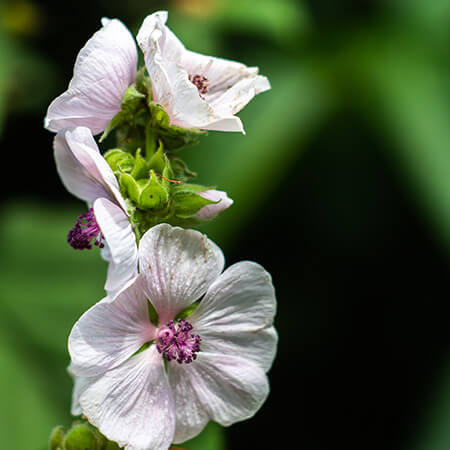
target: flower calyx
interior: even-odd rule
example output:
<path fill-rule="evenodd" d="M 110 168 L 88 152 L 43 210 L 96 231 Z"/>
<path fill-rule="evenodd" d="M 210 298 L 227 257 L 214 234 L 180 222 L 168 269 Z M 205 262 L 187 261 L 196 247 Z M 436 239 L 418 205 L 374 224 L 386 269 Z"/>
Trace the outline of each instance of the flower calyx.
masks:
<path fill-rule="evenodd" d="M 105 158 L 118 180 L 122 196 L 126 199 L 130 215 L 134 218 L 133 222 L 138 225 L 141 234 L 157 223 L 166 222 L 175 225 L 188 226 L 195 225 L 205 220 L 198 220 L 196 214 L 207 205 L 214 205 L 220 201 L 201 194 L 210 191 L 210 187 L 185 182 L 191 177 L 191 173 L 183 161 L 169 153 L 165 153 L 163 144 L 160 140 L 158 149 L 153 154 L 147 151 L 144 155 L 139 148 L 134 154 L 118 148 L 112 149 L 105 153 Z"/>

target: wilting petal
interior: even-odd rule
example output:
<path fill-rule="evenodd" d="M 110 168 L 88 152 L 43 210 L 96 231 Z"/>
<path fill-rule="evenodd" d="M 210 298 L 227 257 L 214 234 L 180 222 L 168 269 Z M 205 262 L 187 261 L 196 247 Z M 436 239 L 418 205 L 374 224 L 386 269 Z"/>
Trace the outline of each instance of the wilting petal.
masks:
<path fill-rule="evenodd" d="M 195 214 L 195 217 L 202 220 L 207 220 L 211 219 L 215 217 L 223 211 L 233 204 L 233 200 L 227 196 L 226 192 L 218 190 L 208 190 L 199 193 L 199 195 L 208 200 L 218 202 L 214 204 L 210 204 L 203 207 Z"/>
<path fill-rule="evenodd" d="M 120 193 L 117 180 L 108 164 L 101 154 L 95 141 L 89 129 L 85 127 L 78 127 L 73 129 L 67 129 L 63 130 L 56 135 L 54 141 L 54 154 L 57 170 L 65 187 L 74 195 L 83 200 L 89 203 L 100 197 L 105 197 L 110 199 L 117 203 L 126 211 L 126 205 L 124 200 Z"/>
<path fill-rule="evenodd" d="M 167 450 L 173 440 L 175 425 L 175 411 L 173 397 L 169 385 L 163 361 L 155 346 L 152 346 L 146 350 L 132 357 L 121 365 L 99 377 L 83 391 L 79 399 L 82 411 L 89 419 L 90 423 L 97 427 L 109 439 L 128 450 L 137 449 Z"/>
<path fill-rule="evenodd" d="M 58 131 L 66 127 L 85 126 L 91 129 L 93 135 L 102 132 L 116 113 L 120 110 L 122 98 L 127 88 L 134 82 L 136 77 L 137 51 L 133 37 L 127 28 L 119 20 L 102 19 L 103 27 L 93 35 L 79 53 L 76 60 L 73 77 L 66 92 L 55 99 L 49 106 L 45 120 L 45 127 L 51 131 Z"/>
<path fill-rule="evenodd" d="M 139 277 L 134 283 L 124 290 L 112 301 L 103 301 L 96 304 L 81 316 L 72 329 L 69 339 L 69 352 L 72 360 L 70 368 L 73 374 L 84 377 L 91 377 L 102 374 L 116 367 L 125 361 L 146 343 L 154 339 L 155 329 L 149 320 L 148 311 L 148 301 L 143 291 Z"/>
<path fill-rule="evenodd" d="M 119 207 L 105 198 L 99 198 L 94 203 L 93 207 L 96 220 L 107 244 L 108 248 L 108 259 L 109 263 L 107 280 L 105 285 L 105 289 L 111 297 L 121 289 L 122 289 L 126 282 L 134 278 L 137 274 L 138 253 L 136 241 L 136 237 L 126 213 Z"/>
<path fill-rule="evenodd" d="M 186 230 L 166 224 L 160 224 L 147 231 L 139 242 L 139 258 L 140 272 L 146 280 L 146 287 L 150 301 L 158 312 L 160 323 L 164 323 L 174 318 L 176 314 L 201 297 L 222 271 L 224 266 L 224 257 L 219 247 L 198 231 Z"/>
<path fill-rule="evenodd" d="M 196 411 L 202 409 L 213 420 L 225 426 L 252 417 L 264 402 L 269 392 L 268 380 L 263 370 L 253 363 L 243 357 L 213 354 L 201 351 L 194 363 L 186 365 L 169 365 L 168 369 L 170 384 L 176 391 L 176 396 L 182 395 L 183 390 L 190 393 L 190 401 L 195 404 L 193 409 L 197 417 L 195 421 L 191 418 L 183 424 L 183 433 L 188 436 L 189 427 L 192 426 L 192 431 L 199 428 L 204 417 Z M 183 411 L 176 412 L 180 416 L 190 414 L 190 405 L 185 402 Z M 183 408 L 183 402 L 178 398 L 177 408 Z"/>

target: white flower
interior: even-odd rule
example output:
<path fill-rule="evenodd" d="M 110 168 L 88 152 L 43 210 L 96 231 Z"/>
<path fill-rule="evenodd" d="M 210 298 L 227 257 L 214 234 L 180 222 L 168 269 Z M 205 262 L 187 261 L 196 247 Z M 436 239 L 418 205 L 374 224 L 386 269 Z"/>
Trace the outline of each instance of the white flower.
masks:
<path fill-rule="evenodd" d="M 241 63 L 204 55 L 187 50 L 169 28 L 165 25 L 168 15 L 167 11 L 160 11 L 146 17 L 137 36 L 138 43 L 144 54 L 145 62 L 152 84 L 154 102 L 161 104 L 170 117 L 171 124 L 186 128 L 198 128 L 208 130 L 235 131 L 244 132 L 241 120 L 235 116 L 255 95 L 271 88 L 266 77 L 258 75 L 258 67 L 248 67 Z"/>
<path fill-rule="evenodd" d="M 76 223 L 75 227 L 69 232 L 68 241 L 73 247 L 78 249 L 91 248 L 91 242 L 95 238 L 95 244 L 102 248 L 102 255 L 109 263 L 105 289 L 111 297 L 128 281 L 132 279 L 137 273 L 137 249 L 136 238 L 128 217 L 126 203 L 119 191 L 119 186 L 117 180 L 107 162 L 100 153 L 97 145 L 89 129 L 84 127 L 78 127 L 73 129 L 66 129 L 59 132 L 54 138 L 54 154 L 57 170 L 63 183 L 69 192 L 92 206 L 87 213 L 81 215 Z"/>
<path fill-rule="evenodd" d="M 271 366 L 276 350 L 277 334 L 273 326 L 276 302 L 270 275 L 258 264 L 246 261 L 235 264 L 223 272 L 224 258 L 220 249 L 200 232 L 159 224 L 144 234 L 139 247 L 140 275 L 112 300 L 106 298 L 92 307 L 74 325 L 69 338 L 69 351 L 72 359 L 70 371 L 76 378 L 72 411 L 77 414 L 81 412 L 108 438 L 128 450 L 167 450 L 171 443 L 180 443 L 196 436 L 211 419 L 225 426 L 252 417 L 267 398 L 269 387 L 266 373 Z M 187 318 L 177 320 L 177 315 L 201 298 L 197 308 Z M 149 300 L 158 314 L 157 324 L 152 323 L 149 318 Z"/>
<path fill-rule="evenodd" d="M 57 132 L 67 127 L 86 126 L 95 134 L 102 132 L 116 114 L 120 111 L 122 98 L 126 90 L 136 80 L 137 54 L 136 44 L 133 37 L 127 28 L 117 19 L 110 20 L 103 17 L 102 22 L 103 27 L 93 35 L 79 53 L 75 63 L 73 77 L 69 84 L 68 90 L 54 100 L 49 106 L 45 120 L 45 127 L 51 131 Z"/>

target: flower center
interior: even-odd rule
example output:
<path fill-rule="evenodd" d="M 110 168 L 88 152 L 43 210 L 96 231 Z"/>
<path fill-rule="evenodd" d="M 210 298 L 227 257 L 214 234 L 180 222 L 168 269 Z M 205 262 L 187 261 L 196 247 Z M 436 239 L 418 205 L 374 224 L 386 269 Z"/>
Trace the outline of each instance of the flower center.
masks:
<path fill-rule="evenodd" d="M 85 213 L 80 215 L 73 228 L 68 232 L 67 239 L 68 243 L 75 249 L 92 249 L 92 240 L 95 239 L 94 244 L 100 248 L 104 247 L 103 239 L 104 239 L 93 212 L 93 208 L 91 208 Z"/>
<path fill-rule="evenodd" d="M 200 96 L 202 96 L 202 94 L 207 94 L 208 90 L 209 80 L 205 77 L 201 75 L 193 75 L 189 74 L 189 81 L 196 86 L 199 92 Z"/>
<path fill-rule="evenodd" d="M 156 342 L 156 346 L 158 351 L 166 356 L 167 361 L 175 360 L 179 363 L 190 363 L 198 357 L 196 353 L 200 351 L 200 336 L 191 333 L 193 327 L 190 323 L 183 319 L 181 319 L 177 322 L 171 321 L 159 329 Z"/>

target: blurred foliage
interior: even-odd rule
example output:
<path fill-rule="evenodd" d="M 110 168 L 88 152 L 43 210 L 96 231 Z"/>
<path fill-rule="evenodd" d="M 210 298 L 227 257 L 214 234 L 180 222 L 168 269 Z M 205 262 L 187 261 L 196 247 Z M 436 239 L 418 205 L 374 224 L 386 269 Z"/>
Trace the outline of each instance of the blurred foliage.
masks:
<path fill-rule="evenodd" d="M 146 13 L 170 5 L 169 25 L 190 49 L 256 64 L 270 80 L 273 90 L 258 97 L 241 113 L 247 136 L 212 132 L 201 140 L 200 145 L 183 151 L 190 167 L 200 174 L 198 183 L 216 184 L 233 198 L 236 204 L 203 230 L 222 246 L 231 248 L 238 233 L 257 216 L 263 218 L 281 198 L 289 198 L 292 180 L 286 178 L 312 140 L 323 133 L 328 118 L 351 109 L 381 138 L 383 150 L 409 200 L 432 232 L 437 245 L 450 253 L 450 87 L 449 42 L 450 2 L 446 0 L 386 0 L 368 3 L 375 19 L 367 19 L 354 2 L 275 0 L 182 0 L 144 2 L 137 0 L 126 2 L 100 0 L 66 5 L 72 11 L 88 11 L 88 25 L 79 29 L 61 10 L 57 3 L 7 0 L 0 4 L 0 139 L 10 128 L 19 133 L 24 115 L 33 114 L 34 121 L 42 121 L 47 104 L 67 85 L 73 67 L 62 67 L 56 57 L 64 52 L 72 63 L 81 43 L 86 41 L 102 15 L 122 18 L 135 32 Z M 66 338 L 75 319 L 103 294 L 102 285 L 106 268 L 95 253 L 78 253 L 64 245 L 65 235 L 82 208 L 71 204 L 62 208 L 14 201 L 6 205 L 7 217 L 2 223 L 0 246 L 2 257 L 0 276 L 0 376 L 3 400 L 0 409 L 0 434 L 3 445 L 20 450 L 41 450 L 51 428 L 58 423 L 68 424 L 71 382 L 64 369 L 68 361 Z M 450 385 L 448 373 L 437 381 L 436 399 L 430 401 L 431 415 L 418 418 L 422 437 L 413 446 L 419 450 L 440 450 L 448 447 L 450 415 L 449 396 Z M 221 429 L 213 425 L 186 447 L 193 450 L 222 449 L 225 445 Z M 34 164 L 22 168 L 24 195 L 36 186 Z M 69 25 L 74 48 L 61 51 L 54 42 Z M 34 138 L 41 146 L 50 145 L 52 137 L 44 130 Z M 54 171 L 49 148 L 42 148 L 48 167 L 39 166 L 39 170 Z M 21 159 L 17 156 L 10 165 L 15 168 Z M 50 182 L 46 192 L 56 191 Z M 297 207 L 295 197 L 290 208 Z"/>

